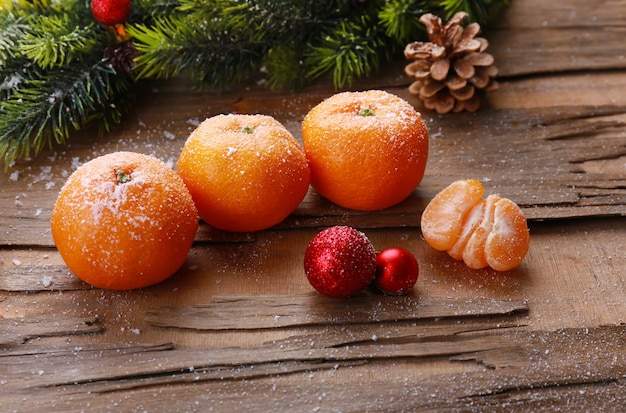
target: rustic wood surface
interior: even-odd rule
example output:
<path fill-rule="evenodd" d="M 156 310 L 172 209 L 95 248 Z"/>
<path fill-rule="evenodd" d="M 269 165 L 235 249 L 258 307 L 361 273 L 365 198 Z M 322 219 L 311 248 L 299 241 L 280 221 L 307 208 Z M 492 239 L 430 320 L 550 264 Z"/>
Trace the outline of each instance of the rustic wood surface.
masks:
<path fill-rule="evenodd" d="M 70 273 L 52 243 L 49 226 L 51 209 L 62 183 L 78 165 L 99 155 L 122 149 L 154 154 L 174 167 L 185 138 L 202 119 L 220 112 L 262 113 L 274 116 L 299 138 L 300 121 L 310 108 L 334 92 L 323 81 L 295 94 L 270 92 L 253 87 L 221 94 L 193 94 L 181 81 L 147 84 L 144 98 L 121 128 L 105 138 L 86 132 L 74 138 L 68 147 L 56 147 L 34 159 L 10 166 L 0 179 L 0 411 L 50 411 L 265 411 L 621 411 L 626 403 L 626 47 L 626 0 L 515 0 L 486 36 L 500 72 L 499 87 L 476 114 L 437 115 L 424 109 L 408 92 L 403 60 L 388 65 L 378 75 L 355 82 L 353 89 L 382 88 L 402 96 L 421 110 L 431 135 L 429 162 L 424 182 L 406 202 L 384 211 L 366 214 L 338 208 L 311 191 L 294 214 L 274 229 L 252 234 L 231 234 L 202 225 L 184 267 L 170 279 L 151 288 L 124 292 L 100 290 L 84 284 Z M 418 226 L 421 212 L 434 194 L 456 178 L 480 178 L 488 192 L 497 192 L 519 203 L 531 226 L 531 249 L 521 266 L 507 273 L 470 269 L 425 245 Z M 304 275 L 302 257 L 307 244 L 322 226 L 349 224 L 364 230 L 378 250 L 394 244 L 413 250 L 420 264 L 420 279 L 408 297 L 383 297 L 367 292 L 351 300 L 328 300 L 313 292 Z"/>

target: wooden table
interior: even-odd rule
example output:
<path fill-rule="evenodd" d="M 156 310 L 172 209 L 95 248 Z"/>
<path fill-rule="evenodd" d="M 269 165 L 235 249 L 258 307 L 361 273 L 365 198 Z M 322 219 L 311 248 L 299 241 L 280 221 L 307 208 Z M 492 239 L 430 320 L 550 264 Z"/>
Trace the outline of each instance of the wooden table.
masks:
<path fill-rule="evenodd" d="M 431 133 L 431 152 L 424 182 L 405 203 L 378 213 L 359 213 L 335 207 L 311 192 L 294 214 L 276 228 L 252 234 L 223 233 L 202 225 L 185 265 L 173 278 L 153 287 L 124 293 L 90 288 L 71 275 L 52 244 L 49 226 L 51 207 L 64 180 L 80 164 L 99 155 L 123 149 L 152 154 L 174 165 L 189 132 L 205 117 L 227 112 L 272 114 L 299 138 L 300 121 L 311 107 L 335 92 L 322 82 L 294 95 L 251 88 L 222 94 L 195 94 L 179 82 L 153 84 L 123 127 L 106 137 L 75 136 L 68 147 L 56 147 L 35 159 L 11 166 L 0 177 L 0 411 L 231 411 L 238 407 L 256 411 L 511 411 L 554 410 L 581 411 L 618 411 L 626 405 L 626 46 L 626 0 L 513 1 L 496 26 L 487 35 L 500 72 L 500 87 L 477 114 L 437 115 L 426 110 L 408 93 L 403 61 L 388 65 L 378 75 L 356 82 L 354 89 L 381 88 L 402 96 L 421 110 Z M 531 250 L 521 266 L 507 273 L 471 269 L 430 248 L 420 236 L 419 215 L 434 193 L 456 179 L 473 177 L 483 180 L 488 192 L 497 192 L 519 203 L 530 221 Z M 304 275 L 302 260 L 305 246 L 320 228 L 337 224 L 353 225 L 366 233 L 378 249 L 395 245 L 413 250 L 420 264 L 420 279 L 411 296 L 392 298 L 366 293 L 349 300 L 328 300 L 313 292 Z"/>

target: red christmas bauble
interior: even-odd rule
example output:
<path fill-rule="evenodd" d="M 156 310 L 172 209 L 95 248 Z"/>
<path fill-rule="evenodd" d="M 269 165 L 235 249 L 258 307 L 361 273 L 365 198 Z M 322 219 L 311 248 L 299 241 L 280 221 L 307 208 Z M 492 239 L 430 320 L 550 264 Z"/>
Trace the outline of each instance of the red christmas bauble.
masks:
<path fill-rule="evenodd" d="M 412 253 L 405 249 L 398 247 L 394 247 L 385 249 L 377 254 L 376 261 L 376 275 L 373 284 L 378 290 L 387 295 L 402 295 L 407 293 L 415 284 L 418 278 L 419 272 L 418 262 Z"/>
<path fill-rule="evenodd" d="M 106 26 L 113 26 L 124 23 L 127 21 L 131 13 L 132 7 L 131 0 L 92 0 L 91 7 L 92 13 L 96 21 Z"/>
<path fill-rule="evenodd" d="M 315 290 L 324 295 L 333 298 L 345 298 L 353 295 L 366 288 L 374 279 L 376 268 L 376 253 L 372 244 L 365 234 L 353 228 L 345 226 L 334 226 L 321 231 L 309 242 L 304 255 L 304 268 L 308 280 Z"/>

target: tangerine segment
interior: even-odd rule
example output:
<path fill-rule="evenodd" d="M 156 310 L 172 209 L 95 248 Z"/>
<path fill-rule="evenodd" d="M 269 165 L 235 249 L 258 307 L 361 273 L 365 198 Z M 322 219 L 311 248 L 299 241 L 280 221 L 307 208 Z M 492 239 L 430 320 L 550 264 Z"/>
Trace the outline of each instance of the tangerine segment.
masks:
<path fill-rule="evenodd" d="M 295 210 L 307 193 L 310 181 L 309 167 L 302 147 L 286 128 L 272 117 L 261 115 L 238 115 L 233 114 L 215 116 L 204 121 L 194 130 L 186 142 L 179 158 L 177 169 L 189 189 L 202 219 L 210 225 L 227 231 L 251 232 L 269 228 L 279 223 Z"/>
<path fill-rule="evenodd" d="M 456 260 L 462 260 L 464 250 L 470 238 L 476 229 L 482 222 L 486 203 L 484 199 L 480 199 L 467 213 L 462 226 L 461 232 L 453 246 L 448 249 L 447 251 L 450 256 Z"/>
<path fill-rule="evenodd" d="M 162 281 L 170 276 L 182 266 L 194 239 L 198 226 L 198 214 L 192 199 L 181 178 L 169 167 L 158 159 L 145 155 L 128 152 L 117 152 L 91 160 L 79 167 L 68 179 L 62 188 L 53 208 L 51 219 L 52 236 L 60 254 L 72 272 L 82 280 L 96 287 L 123 290 L 145 287 Z"/>
<path fill-rule="evenodd" d="M 482 184 L 478 181 L 473 179 L 467 179 L 454 182 L 435 196 L 426 207 L 421 218 L 421 226 L 423 235 L 428 244 L 434 248 L 441 251 L 446 251 L 452 248 L 459 238 L 462 232 L 465 218 L 468 213 L 482 198 L 484 191 Z M 468 233 L 463 236 L 467 237 Z"/>
<path fill-rule="evenodd" d="M 468 267 L 474 269 L 480 269 L 488 266 L 485 251 L 485 246 L 488 236 L 492 230 L 494 219 L 494 210 L 496 202 L 501 198 L 496 195 L 489 195 L 486 200 L 481 200 L 484 207 L 481 221 L 473 230 L 464 249 L 462 254 L 463 260 Z M 462 225 L 467 225 L 465 221 Z"/>
<path fill-rule="evenodd" d="M 390 93 L 378 90 L 371 90 L 362 92 L 346 92 L 335 94 L 311 109 L 304 119 L 302 125 L 302 137 L 304 149 L 311 169 L 311 184 L 320 195 L 343 207 L 358 210 L 380 210 L 396 204 L 407 198 L 421 182 L 424 174 L 428 153 L 428 132 L 420 114 L 406 101 Z"/>
<path fill-rule="evenodd" d="M 490 195 L 484 200 L 482 196 L 484 189 L 477 180 L 463 180 L 454 182 L 435 196 L 426 208 L 422 216 L 421 225 L 424 238 L 436 250 L 446 250 L 450 256 L 457 260 L 463 260 L 467 266 L 473 269 L 479 269 L 489 266 L 498 271 L 507 271 L 519 265 L 529 250 L 530 237 L 526 220 L 520 208 L 512 201 L 494 194 Z"/>
<path fill-rule="evenodd" d="M 526 255 L 528 251 L 530 243 L 530 236 L 527 225 L 527 221 L 518 205 L 506 198 L 502 198 L 497 202 L 495 206 L 492 230 L 488 236 L 485 245 L 485 254 L 488 265 L 492 268 L 499 271 L 507 271 L 519 265 Z"/>

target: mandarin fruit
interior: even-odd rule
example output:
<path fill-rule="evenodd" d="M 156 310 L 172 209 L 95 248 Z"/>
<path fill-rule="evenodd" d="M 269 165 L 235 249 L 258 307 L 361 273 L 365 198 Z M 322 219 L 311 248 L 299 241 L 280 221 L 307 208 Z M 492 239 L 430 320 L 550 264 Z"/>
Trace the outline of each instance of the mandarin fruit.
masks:
<path fill-rule="evenodd" d="M 188 187 L 202 219 L 210 225 L 223 230 L 241 232 L 251 232 L 269 228 L 281 222 L 296 209 L 308 191 L 310 179 L 309 167 L 302 147 L 286 128 L 272 117 L 261 115 L 231 115 L 217 115 L 204 121 L 194 130 L 186 142 L 178 161 L 178 172 Z"/>
<path fill-rule="evenodd" d="M 407 102 L 399 97 L 384 91 L 371 90 L 363 92 L 347 92 L 339 93 L 325 100 L 309 111 L 302 122 L 302 140 L 311 170 L 311 184 L 320 195 L 345 208 L 370 211 L 383 209 L 398 204 L 409 196 L 423 179 L 428 154 L 428 132 L 420 114 Z"/>
<path fill-rule="evenodd" d="M 453 182 L 434 197 L 423 212 L 421 220 L 422 233 L 427 243 L 437 250 L 445 251 L 456 260 L 463 260 L 467 266 L 473 269 L 480 269 L 488 266 L 498 271 L 507 271 L 519 265 L 529 251 L 530 237 L 526 219 L 520 209 L 513 201 L 493 194 L 483 199 L 484 188 L 479 181 L 470 179 Z"/>
<path fill-rule="evenodd" d="M 96 158 L 82 165 L 72 173 L 62 188 L 54 205 L 51 217 L 52 235 L 57 248 L 66 264 L 77 277 L 96 287 L 123 290 L 145 287 L 161 282 L 175 273 L 184 263 L 198 228 L 198 214 L 190 194 L 180 177 L 163 162 L 151 156 L 128 152 L 117 152 Z"/>

